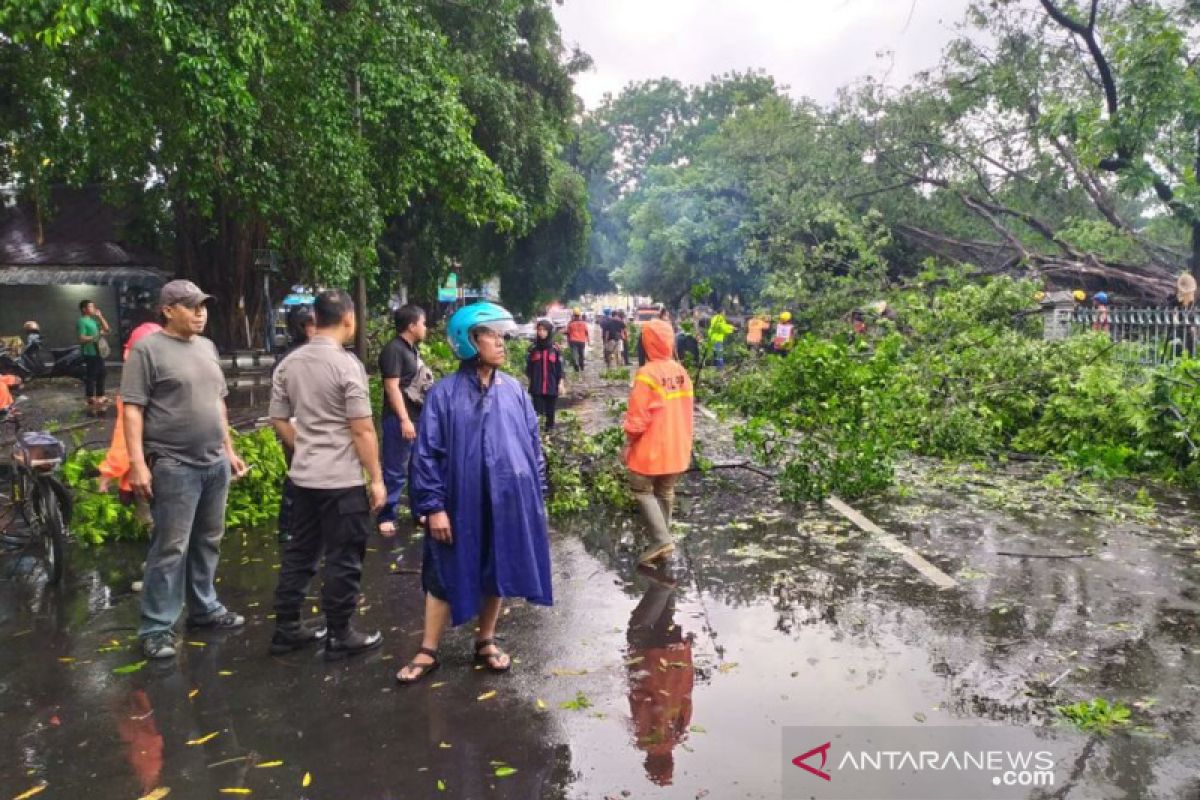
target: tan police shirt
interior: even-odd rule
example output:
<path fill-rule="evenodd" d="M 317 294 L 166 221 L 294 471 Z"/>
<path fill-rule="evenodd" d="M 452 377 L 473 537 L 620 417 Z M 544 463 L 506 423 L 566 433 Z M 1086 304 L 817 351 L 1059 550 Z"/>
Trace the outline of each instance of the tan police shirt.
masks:
<path fill-rule="evenodd" d="M 350 420 L 372 416 L 366 372 L 361 362 L 331 338 L 315 335 L 309 342 L 290 353 L 275 370 L 269 414 L 272 419 L 292 419 L 295 430 L 295 450 L 289 476 L 297 487 L 316 489 L 339 489 L 365 485 L 363 467 L 355 450 L 350 427 Z"/>

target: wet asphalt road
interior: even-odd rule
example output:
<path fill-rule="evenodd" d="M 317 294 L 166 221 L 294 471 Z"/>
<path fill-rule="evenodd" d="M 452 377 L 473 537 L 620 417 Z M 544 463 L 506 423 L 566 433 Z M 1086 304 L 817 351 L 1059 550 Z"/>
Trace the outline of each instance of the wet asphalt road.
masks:
<path fill-rule="evenodd" d="M 1138 717 L 1147 734 L 1115 736 L 1093 748 L 1067 797 L 1192 797 L 1196 790 L 1196 614 L 1183 609 L 1196 590 L 1195 566 L 1156 561 L 1150 594 L 1114 579 L 1132 565 L 1111 560 L 1104 575 L 1035 575 L 1046 566 L 1026 560 L 953 594 L 936 592 L 836 520 L 811 515 L 802 521 L 721 513 L 690 499 L 676 588 L 636 573 L 630 520 L 597 518 L 564 525 L 555 535 L 556 606 L 549 610 L 512 604 L 500 633 L 518 663 L 510 676 L 485 675 L 469 664 L 470 629 L 453 631 L 442 648 L 447 664 L 424 686 L 396 688 L 391 675 L 420 639 L 416 539 L 390 553 L 377 541 L 369 560 L 359 624 L 385 631 L 386 648 L 350 663 L 327 665 L 311 651 L 277 659 L 266 655 L 276 547 L 269 535 L 234 533 L 228 537 L 220 583 L 224 601 L 251 619 L 243 632 L 189 635 L 177 661 L 120 672 L 141 660 L 132 642 L 138 599 L 128 588 L 141 556 L 136 547 L 116 546 L 78 558 L 70 589 L 60 595 L 47 590 L 19 559 L 5 560 L 0 592 L 0 730 L 9 744 L 0 755 L 0 797 L 13 797 L 46 781 L 43 797 L 139 798 L 162 786 L 181 799 L 233 796 L 222 789 L 249 789 L 254 797 L 503 797 L 778 797 L 783 764 L 780 731 L 786 725 L 960 723 L 1045 727 L 1045 705 L 1026 695 L 1029 685 L 1076 663 L 1085 669 L 1062 683 L 1079 696 L 1156 697 L 1159 705 Z M 997 597 L 1023 601 L 1002 614 Z"/>
<path fill-rule="evenodd" d="M 48 591 L 29 560 L 0 557 L 0 743 L 0 800 L 44 786 L 39 798 L 190 798 L 777 798 L 789 757 L 780 738 L 788 725 L 985 725 L 1013 727 L 1060 742 L 1067 751 L 1054 790 L 1029 797 L 1096 798 L 1200 798 L 1200 570 L 1193 512 L 1176 507 L 1167 527 L 1077 513 L 1057 517 L 982 508 L 965 488 L 921 490 L 867 507 L 868 513 L 959 580 L 959 589 L 941 593 L 849 525 L 821 509 L 786 509 L 750 474 L 721 471 L 684 483 L 676 568 L 650 578 L 634 570 L 635 524 L 630 517 L 599 515 L 559 522 L 554 534 L 555 606 L 550 610 L 512 603 L 501 620 L 501 642 L 517 660 L 511 675 L 492 676 L 471 667 L 469 625 L 450 634 L 443 644 L 444 667 L 422 686 L 398 688 L 391 677 L 420 641 L 418 538 L 372 542 L 357 625 L 384 631 L 385 648 L 354 661 L 328 665 L 313 651 L 278 658 L 266 655 L 277 548 L 270 532 L 230 532 L 218 584 L 225 603 L 250 619 L 242 632 L 187 635 L 178 660 L 142 666 L 133 642 L 138 598 L 130 589 L 143 554 L 137 545 L 114 545 L 97 552 L 77 552 L 68 588 Z M 1091 741 L 1055 720 L 1054 705 L 1103 695 L 1134 707 L 1133 730 Z M 1025 552 L 1089 552 L 1088 559 L 1039 559 L 998 556 L 1018 548 Z"/>

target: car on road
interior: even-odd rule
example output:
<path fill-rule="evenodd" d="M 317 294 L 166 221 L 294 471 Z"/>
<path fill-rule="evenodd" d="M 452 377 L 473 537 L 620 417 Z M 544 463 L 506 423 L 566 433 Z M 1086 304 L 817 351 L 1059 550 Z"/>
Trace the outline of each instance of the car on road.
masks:
<path fill-rule="evenodd" d="M 639 324 L 643 324 L 651 320 L 658 318 L 659 312 L 659 308 L 652 306 L 641 306 L 634 312 L 633 319 L 634 323 Z"/>
<path fill-rule="evenodd" d="M 531 322 L 518 323 L 515 328 L 505 334 L 505 339 L 521 339 L 529 341 L 533 341 L 536 337 L 536 322 L 530 321 Z"/>
<path fill-rule="evenodd" d="M 546 316 L 555 326 L 556 331 L 560 331 L 565 330 L 572 317 L 572 311 L 568 308 L 555 308 L 547 311 Z"/>

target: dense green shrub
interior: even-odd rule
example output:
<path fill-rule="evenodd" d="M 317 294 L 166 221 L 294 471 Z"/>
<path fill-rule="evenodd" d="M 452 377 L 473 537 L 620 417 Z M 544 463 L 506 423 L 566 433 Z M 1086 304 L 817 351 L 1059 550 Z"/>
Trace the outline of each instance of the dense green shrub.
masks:
<path fill-rule="evenodd" d="M 76 501 L 70 527 L 74 538 L 87 544 L 98 545 L 107 541 L 145 538 L 149 529 L 136 518 L 135 506 L 122 504 L 114 489 L 106 493 L 99 492 L 98 466 L 104 459 L 105 451 L 80 448 L 71 453 L 64 467 L 64 477 L 74 492 Z M 234 435 L 235 448 L 250 468 L 244 477 L 231 483 L 226 511 L 226 525 L 233 529 L 256 528 L 273 522 L 277 516 L 283 480 L 286 474 L 286 463 L 281 445 L 270 428 L 262 428 L 252 432 Z"/>
<path fill-rule="evenodd" d="M 558 415 L 556 429 L 550 434 L 543 433 L 543 448 L 546 455 L 549 475 L 550 493 L 547 503 L 548 512 L 554 516 L 576 513 L 599 507 L 623 507 L 632 505 L 632 497 L 626 489 L 625 471 L 619 456 L 625 441 L 623 429 L 619 426 L 613 426 L 595 436 L 587 435 L 577 416 L 570 412 L 563 412 Z"/>
<path fill-rule="evenodd" d="M 749 418 L 737 431 L 738 440 L 766 461 L 782 466 L 784 495 L 796 499 L 818 499 L 833 493 L 855 496 L 878 490 L 890 483 L 892 462 L 903 452 L 944 457 L 1002 456 L 1014 450 L 1058 459 L 1065 467 L 1103 477 L 1147 473 L 1200 484 L 1193 431 L 1200 422 L 1198 363 L 1189 361 L 1153 370 L 1130 364 L 1134 360 L 1104 334 L 1087 333 L 1059 342 L 1043 342 L 1032 283 L 1000 279 L 943 291 L 930 299 L 914 291 L 896 298 L 897 321 L 879 320 L 869 340 L 851 341 L 842 335 L 802 337 L 787 357 L 765 359 L 721 384 L 715 398 Z"/>

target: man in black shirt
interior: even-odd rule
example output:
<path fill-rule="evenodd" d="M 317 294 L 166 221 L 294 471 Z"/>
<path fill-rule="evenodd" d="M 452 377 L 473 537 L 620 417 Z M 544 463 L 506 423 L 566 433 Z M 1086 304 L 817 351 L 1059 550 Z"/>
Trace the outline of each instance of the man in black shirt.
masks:
<path fill-rule="evenodd" d="M 603 329 L 605 359 L 606 367 L 610 367 L 619 359 L 624 360 L 621 356 L 623 352 L 626 327 L 622 311 L 614 311 L 612 317 L 608 318 L 607 324 Z"/>
<path fill-rule="evenodd" d="M 315 332 L 315 318 L 312 308 L 306 304 L 290 308 L 286 316 L 289 341 L 286 349 L 271 368 L 272 379 L 279 364 L 293 351 L 306 344 Z M 278 538 L 281 543 L 288 541 L 291 535 L 296 494 L 296 488 L 289 477 L 285 477 L 277 523 Z M 285 457 L 290 468 L 293 454 L 284 443 Z"/>
<path fill-rule="evenodd" d="M 614 312 L 614 327 L 619 337 L 620 344 L 619 348 L 624 366 L 629 367 L 630 363 L 629 346 L 628 348 L 629 334 L 625 313 L 622 309 Z"/>
<path fill-rule="evenodd" d="M 618 349 L 618 342 L 613 333 L 616 320 L 609 312 L 599 318 L 598 322 L 601 332 L 601 339 L 605 366 L 606 370 L 611 368 Z"/>
<path fill-rule="evenodd" d="M 600 314 L 596 316 L 596 324 L 599 328 L 601 333 L 601 340 L 602 344 L 608 340 L 608 329 L 611 322 L 611 317 L 606 314 Z"/>
<path fill-rule="evenodd" d="M 387 498 L 378 518 L 380 531 L 385 534 L 394 533 L 398 503 L 406 485 L 412 448 L 417 436 L 417 427 L 425 393 L 432 382 L 432 375 L 420 358 L 418 346 L 427 336 L 425 313 L 419 306 L 407 305 L 395 310 L 394 317 L 396 337 L 384 347 L 379 357 L 379 366 L 383 384 L 384 396 L 382 406 L 382 466 Z"/>

